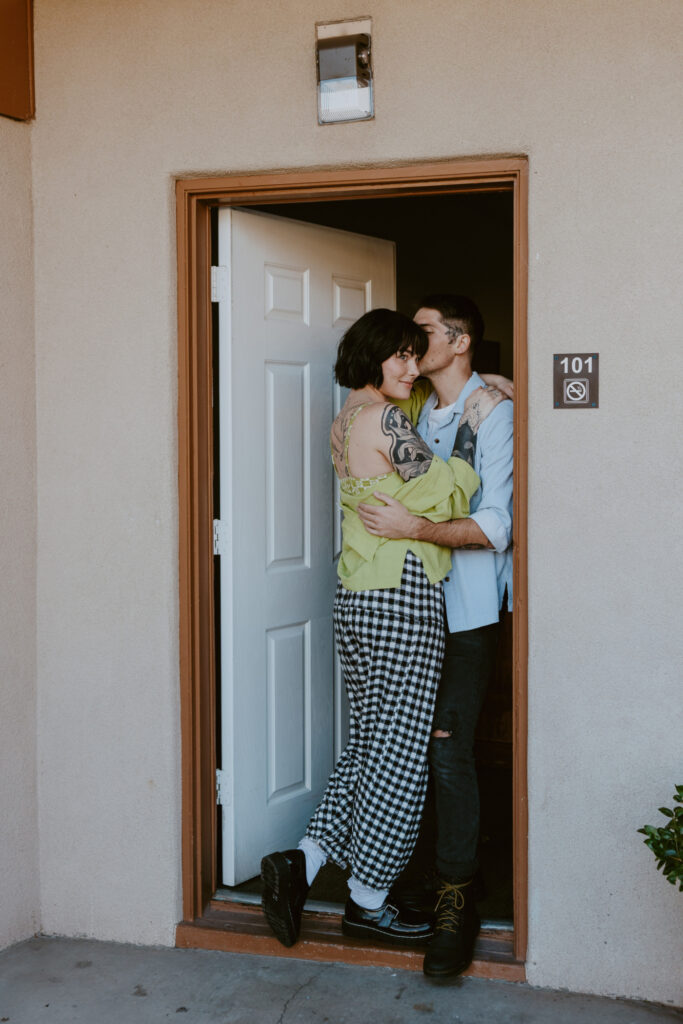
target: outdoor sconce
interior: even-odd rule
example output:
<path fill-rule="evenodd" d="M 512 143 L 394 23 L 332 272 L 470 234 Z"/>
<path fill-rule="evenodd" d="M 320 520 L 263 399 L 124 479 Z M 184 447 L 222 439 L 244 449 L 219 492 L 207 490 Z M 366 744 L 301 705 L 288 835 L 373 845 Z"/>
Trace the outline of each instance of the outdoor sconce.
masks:
<path fill-rule="evenodd" d="M 318 93 L 318 119 L 320 124 L 337 123 L 371 119 L 374 115 L 371 52 L 371 18 L 316 24 L 316 46 Z"/>

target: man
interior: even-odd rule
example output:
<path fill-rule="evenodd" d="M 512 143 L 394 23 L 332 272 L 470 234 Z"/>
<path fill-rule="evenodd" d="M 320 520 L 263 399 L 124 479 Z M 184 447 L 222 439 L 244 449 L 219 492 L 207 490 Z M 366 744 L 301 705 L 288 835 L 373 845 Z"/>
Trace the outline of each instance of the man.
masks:
<path fill-rule="evenodd" d="M 511 559 L 513 427 L 513 403 L 506 401 L 497 406 L 480 428 L 474 464 L 482 485 L 471 501 L 469 518 L 436 524 L 408 512 L 397 500 L 376 491 L 384 506 L 359 505 L 359 513 L 368 531 L 384 537 L 426 540 L 453 548 L 452 570 L 443 582 L 447 619 L 447 642 L 429 749 L 429 758 L 434 787 L 437 826 L 436 867 L 439 880 L 435 934 L 425 954 L 424 973 L 434 977 L 460 973 L 469 965 L 480 924 L 472 882 L 478 866 L 479 796 L 473 750 L 475 728 L 496 658 L 499 620 L 506 592 L 511 598 L 512 570 Z M 485 382 L 472 369 L 473 354 L 483 335 L 483 319 L 474 301 L 464 296 L 446 294 L 426 296 L 414 319 L 429 335 L 429 347 L 418 368 L 431 386 L 416 387 L 409 413 L 417 422 L 418 432 L 436 454 L 450 454 L 466 398 Z"/>

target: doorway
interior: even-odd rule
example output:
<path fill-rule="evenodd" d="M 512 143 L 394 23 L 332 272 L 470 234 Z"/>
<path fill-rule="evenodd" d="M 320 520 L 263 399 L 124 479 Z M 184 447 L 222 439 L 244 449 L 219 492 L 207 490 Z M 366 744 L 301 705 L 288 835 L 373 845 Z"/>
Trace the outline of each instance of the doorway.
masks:
<path fill-rule="evenodd" d="M 193 695 L 189 730 L 184 727 L 184 828 L 185 923 L 178 928 L 179 944 L 198 944 L 197 930 L 221 901 L 213 899 L 221 888 L 215 808 L 209 803 L 213 787 L 210 772 L 217 762 L 216 737 L 208 737 L 208 725 L 216 723 L 220 709 L 207 684 L 216 677 L 215 655 L 210 649 L 210 632 L 216 619 L 214 580 L 202 543 L 203 518 L 211 509 L 215 489 L 210 468 L 214 431 L 211 413 L 200 393 L 211 379 L 211 311 L 201 292 L 207 287 L 211 245 L 211 209 L 226 202 L 279 217 L 384 237 L 397 247 L 397 307 L 410 314 L 424 291 L 455 289 L 475 296 L 485 313 L 489 345 L 484 347 L 485 369 L 499 370 L 516 379 L 516 452 L 515 537 L 516 587 L 512 650 L 502 651 L 503 664 L 483 715 L 479 741 L 482 766 L 491 774 L 491 790 L 499 792 L 501 783 L 513 790 L 514 832 L 496 843 L 515 875 L 506 874 L 505 892 L 494 893 L 498 906 L 486 916 L 507 922 L 514 903 L 514 960 L 523 961 L 526 942 L 525 693 L 526 634 L 525 497 L 526 352 L 524 343 L 526 262 L 526 161 L 500 160 L 378 170 L 179 182 L 179 305 L 181 321 L 181 614 L 193 606 L 195 619 L 184 621 L 184 719 L 190 710 L 189 695 Z M 184 487 L 193 492 L 185 472 L 193 466 L 209 485 L 192 495 L 192 517 L 183 518 Z M 431 237 L 432 263 L 415 239 Z M 484 785 L 483 835 L 487 836 L 487 799 Z M 183 452 L 183 438 L 200 443 Z M 183 385 L 183 363 L 193 377 Z M 216 841 L 213 852 L 207 847 L 210 834 Z M 198 615 L 202 597 L 206 615 Z M 193 923 L 194 937 L 185 928 Z"/>
<path fill-rule="evenodd" d="M 244 466 L 231 465 L 223 452 L 216 453 L 216 491 L 225 505 L 233 499 L 228 485 L 250 478 L 250 461 L 260 467 L 270 461 L 290 466 L 277 494 L 251 500 L 244 524 L 232 523 L 234 534 L 242 538 L 237 558 L 244 558 L 244 535 L 270 537 L 274 530 L 256 520 L 261 505 L 278 513 L 283 549 L 278 561 L 259 549 L 252 554 L 251 603 L 244 595 L 217 627 L 217 645 L 224 638 L 238 663 L 233 672 L 222 658 L 218 691 L 219 713 L 218 760 L 225 781 L 222 787 L 223 826 L 219 835 L 220 898 L 257 906 L 262 888 L 257 868 L 264 853 L 296 845 L 321 794 L 322 786 L 345 741 L 344 699 L 341 675 L 328 653 L 327 683 L 317 695 L 306 674 L 312 627 L 322 623 L 294 609 L 297 580 L 312 594 L 317 575 L 305 561 L 305 535 L 314 527 L 317 538 L 329 533 L 328 551 L 318 552 L 331 569 L 340 525 L 328 522 L 331 488 L 329 460 L 324 457 L 307 486 L 310 501 L 321 490 L 317 520 L 311 527 L 301 500 L 304 461 L 295 455 L 306 417 L 285 395 L 311 356 L 302 354 L 307 334 L 327 370 L 314 387 L 295 386 L 296 401 L 327 398 L 326 422 L 339 410 L 329 391 L 337 339 L 355 318 L 370 307 L 388 305 L 412 316 L 424 294 L 455 291 L 473 296 L 484 314 L 487 331 L 479 344 L 474 369 L 513 375 L 513 201 L 509 192 L 329 202 L 262 205 L 212 211 L 213 264 L 233 273 L 230 307 L 216 325 L 222 352 L 227 352 L 231 320 L 249 324 L 249 359 L 232 350 L 232 365 L 241 368 L 243 387 L 222 374 L 223 355 L 214 368 L 220 418 L 234 416 L 236 424 L 250 422 L 251 455 Z M 512 736 L 511 621 L 504 614 L 499 655 L 479 724 L 477 747 L 482 813 L 480 852 L 483 900 L 479 907 L 486 928 L 512 928 Z M 287 451 L 268 459 L 269 439 L 257 437 L 257 421 L 266 415 L 250 385 L 263 377 L 264 367 L 255 362 L 258 339 L 267 337 L 275 362 L 264 355 L 269 395 L 281 394 L 279 429 L 272 442 Z M 308 908 L 340 914 L 345 897 L 345 873 L 330 863 L 316 880 Z M 407 875 L 422 878 L 432 858 L 434 819 L 428 800 L 422 838 Z M 286 615 L 271 610 L 271 628 L 247 640 L 265 609 L 265 589 L 284 585 L 288 591 Z M 323 736 L 328 729 L 327 749 L 316 753 L 323 770 L 314 780 L 306 724 L 312 718 Z M 280 309 L 263 311 L 264 282 L 272 303 L 274 268 L 283 263 Z M 335 579 L 317 594 L 317 606 L 332 608 Z M 223 593 L 234 585 L 224 557 L 220 566 Z M 312 323 L 316 282 L 320 290 L 319 323 Z M 262 599 L 255 598 L 263 565 L 266 569 Z M 233 441 L 222 423 L 219 446 Z M 266 773 L 268 763 L 271 777 L 252 786 L 253 776 Z M 267 719 L 261 723 L 255 703 L 262 707 Z M 233 398 L 224 400 L 224 389 L 233 387 Z M 278 722 L 287 735 L 278 744 Z M 273 777 L 279 764 L 284 773 L 278 782 Z M 331 622 L 326 619 L 323 629 L 331 637 Z M 293 565 L 288 574 L 282 555 Z M 247 693 L 239 701 L 240 682 Z M 285 516 L 292 520 L 288 538 Z M 284 350 L 289 362 L 278 362 Z"/>

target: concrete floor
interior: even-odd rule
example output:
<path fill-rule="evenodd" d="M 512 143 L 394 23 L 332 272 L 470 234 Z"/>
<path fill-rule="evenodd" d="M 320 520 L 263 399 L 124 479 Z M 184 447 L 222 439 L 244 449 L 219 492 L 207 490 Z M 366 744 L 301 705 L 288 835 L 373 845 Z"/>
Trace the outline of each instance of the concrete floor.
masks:
<path fill-rule="evenodd" d="M 528 988 L 524 985 L 468 979 L 431 983 L 420 974 L 384 968 L 360 967 L 194 950 L 140 947 L 83 940 L 36 938 L 0 952 L 0 1023 L 20 1024 L 156 1024 L 170 1019 L 185 1024 L 404 1024 L 547 1024 L 650 1024 L 683 1020 L 683 1012 L 654 1005 Z"/>

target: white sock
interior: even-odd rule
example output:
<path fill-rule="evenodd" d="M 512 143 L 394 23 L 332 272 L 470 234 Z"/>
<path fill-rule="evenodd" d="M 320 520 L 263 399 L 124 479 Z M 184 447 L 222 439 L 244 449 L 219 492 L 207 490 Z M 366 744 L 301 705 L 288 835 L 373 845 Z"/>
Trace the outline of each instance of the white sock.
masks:
<path fill-rule="evenodd" d="M 352 875 L 348 880 L 348 884 L 352 901 L 362 908 L 369 910 L 377 910 L 383 905 L 388 896 L 388 890 L 384 889 L 380 890 L 367 886 L 362 883 Z"/>
<path fill-rule="evenodd" d="M 298 843 L 298 848 L 304 852 L 306 860 L 306 868 L 307 884 L 311 886 L 318 872 L 328 859 L 326 854 L 315 841 L 306 836 Z"/>

